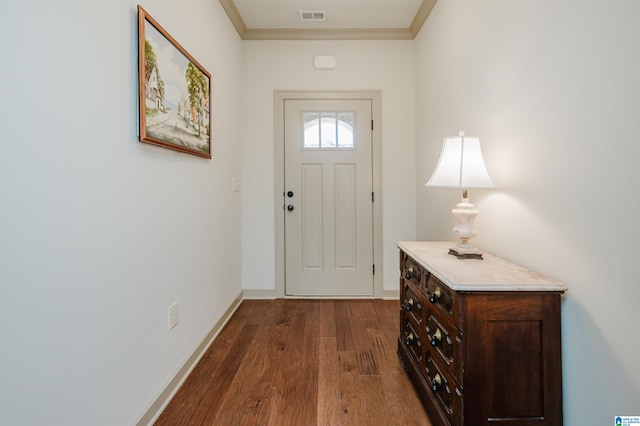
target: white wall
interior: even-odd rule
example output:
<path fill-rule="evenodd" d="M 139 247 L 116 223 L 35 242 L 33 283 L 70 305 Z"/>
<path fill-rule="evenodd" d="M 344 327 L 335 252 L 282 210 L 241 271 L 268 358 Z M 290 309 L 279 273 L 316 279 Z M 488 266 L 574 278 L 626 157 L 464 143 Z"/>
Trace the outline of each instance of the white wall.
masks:
<path fill-rule="evenodd" d="M 134 423 L 241 291 L 240 270 L 234 266 L 240 257 L 240 197 L 231 191 L 231 178 L 240 176 L 239 99 L 241 68 L 241 43 L 217 1 L 199 0 L 172 2 L 149 0 L 142 6 L 213 75 L 213 160 L 207 160 L 137 142 L 137 3 L 133 1 L 36 0 L 31 2 L 3 1 L 0 5 L 0 332 L 0 425 L 122 425 Z M 180 325 L 170 333 L 167 328 L 169 304 L 180 302 Z"/>
<path fill-rule="evenodd" d="M 640 2 L 633 0 L 554 1 L 546 0 L 439 0 L 417 40 L 417 65 L 416 130 L 418 237 L 422 239 L 452 239 L 453 218 L 449 211 L 461 197 L 458 192 L 424 187 L 437 161 L 443 138 L 464 129 L 468 134 L 481 137 L 486 162 L 499 189 L 469 192 L 481 212 L 476 223 L 481 234 L 476 243 L 486 250 L 567 283 L 569 289 L 563 300 L 563 367 L 565 424 L 571 426 L 613 424 L 614 415 L 638 415 L 640 404 L 640 341 L 638 337 L 640 286 L 637 272 L 639 231 L 635 224 L 639 203 L 633 188 L 640 179 L 637 121 L 640 110 L 640 86 L 637 73 L 640 66 Z"/>
<path fill-rule="evenodd" d="M 242 279 L 244 289 L 275 290 L 274 147 L 274 90 L 327 91 L 380 90 L 382 99 L 382 196 L 384 289 L 397 290 L 398 270 L 396 240 L 415 238 L 415 168 L 413 160 L 414 144 L 414 47 L 413 41 L 358 41 L 316 42 L 256 41 L 244 43 L 243 112 L 244 116 L 243 155 Z M 313 55 L 335 55 L 337 63 L 336 70 L 314 70 Z"/>

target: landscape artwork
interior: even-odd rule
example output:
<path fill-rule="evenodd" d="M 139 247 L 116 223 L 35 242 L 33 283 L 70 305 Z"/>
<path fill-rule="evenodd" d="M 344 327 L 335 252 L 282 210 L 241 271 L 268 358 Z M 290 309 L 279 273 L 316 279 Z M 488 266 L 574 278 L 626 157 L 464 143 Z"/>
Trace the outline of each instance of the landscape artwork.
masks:
<path fill-rule="evenodd" d="M 211 75 L 168 34 L 142 7 L 138 6 L 139 36 L 139 141 L 210 159 L 211 155 Z"/>

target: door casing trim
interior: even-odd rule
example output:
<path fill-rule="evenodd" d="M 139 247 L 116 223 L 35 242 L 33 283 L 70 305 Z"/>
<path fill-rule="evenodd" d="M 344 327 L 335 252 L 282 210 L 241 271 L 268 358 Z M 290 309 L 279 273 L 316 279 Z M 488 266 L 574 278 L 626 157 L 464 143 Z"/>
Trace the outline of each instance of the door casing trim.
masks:
<path fill-rule="evenodd" d="M 318 100 L 328 99 L 349 100 L 370 100 L 372 107 L 372 117 L 374 124 L 372 132 L 372 157 L 373 189 L 375 196 L 373 207 L 373 257 L 375 266 L 373 298 L 385 298 L 386 294 L 383 290 L 382 229 L 381 207 L 382 203 L 381 184 L 381 91 L 283 91 L 275 90 L 274 95 L 274 189 L 275 225 L 275 286 L 274 297 L 285 298 L 285 270 L 284 183 L 284 147 L 285 121 L 284 106 L 285 100 L 299 100 L 303 99 Z"/>

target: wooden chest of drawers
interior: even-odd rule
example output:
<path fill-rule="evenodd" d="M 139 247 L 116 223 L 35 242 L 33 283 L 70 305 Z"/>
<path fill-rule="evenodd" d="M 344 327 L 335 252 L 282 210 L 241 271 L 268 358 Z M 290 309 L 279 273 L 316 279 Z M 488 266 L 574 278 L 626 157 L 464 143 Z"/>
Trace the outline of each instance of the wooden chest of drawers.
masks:
<path fill-rule="evenodd" d="M 486 253 L 483 260 L 470 259 L 462 260 L 447 254 L 450 242 L 397 242 L 400 252 L 400 329 L 398 351 L 434 425 L 453 426 L 474 426 L 493 425 L 510 426 L 539 425 L 562 426 L 561 344 L 560 297 L 567 287 Z"/>

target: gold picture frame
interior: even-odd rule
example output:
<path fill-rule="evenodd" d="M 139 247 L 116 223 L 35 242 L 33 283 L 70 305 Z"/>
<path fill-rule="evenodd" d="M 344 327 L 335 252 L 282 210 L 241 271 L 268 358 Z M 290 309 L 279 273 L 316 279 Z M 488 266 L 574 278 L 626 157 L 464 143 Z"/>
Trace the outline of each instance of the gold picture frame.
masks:
<path fill-rule="evenodd" d="M 139 56 L 139 136 L 140 142 L 146 143 L 206 158 L 211 159 L 211 74 L 201 65 L 138 4 Z"/>

